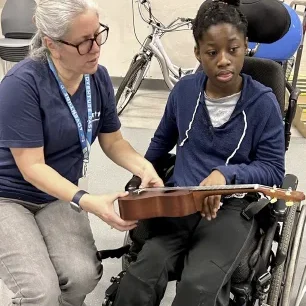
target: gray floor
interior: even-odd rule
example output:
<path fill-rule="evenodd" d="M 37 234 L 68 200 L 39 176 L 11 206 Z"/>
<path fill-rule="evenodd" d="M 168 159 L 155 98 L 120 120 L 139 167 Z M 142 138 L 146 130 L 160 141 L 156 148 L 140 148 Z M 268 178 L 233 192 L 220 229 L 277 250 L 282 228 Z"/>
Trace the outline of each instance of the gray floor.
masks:
<path fill-rule="evenodd" d="M 149 92 L 141 91 L 135 98 L 131 106 L 129 107 L 121 118 L 123 135 L 140 153 L 144 153 L 154 132 L 164 108 L 167 92 Z M 131 176 L 128 172 L 109 161 L 104 155 L 96 142 L 93 147 L 89 171 L 90 175 L 89 184 L 89 191 L 92 193 L 102 193 L 122 190 L 124 186 Z M 306 139 L 302 138 L 296 130 L 294 130 L 289 152 L 287 153 L 286 164 L 287 172 L 296 174 L 299 178 L 299 189 L 306 192 L 306 169 L 305 165 Z M 90 219 L 98 249 L 103 249 L 114 248 L 122 246 L 124 234 L 113 229 L 111 229 L 95 216 L 90 216 Z M 86 301 L 88 306 L 101 306 L 104 297 L 104 293 L 109 284 L 110 278 L 121 271 L 121 260 L 109 259 L 103 262 L 104 270 L 104 274 L 102 279 L 94 291 L 87 297 Z M 305 248 L 306 238 L 305 234 L 298 268 L 296 285 L 298 284 L 301 277 L 302 270 L 306 264 L 306 252 Z M 163 301 L 162 306 L 166 306 L 171 305 L 174 292 L 174 283 L 170 283 Z M 0 292 L 0 306 L 6 306 L 10 304 L 4 288 Z M 306 299 L 304 299 L 302 306 L 306 306 Z M 292 294 L 295 296 L 296 286 Z"/>

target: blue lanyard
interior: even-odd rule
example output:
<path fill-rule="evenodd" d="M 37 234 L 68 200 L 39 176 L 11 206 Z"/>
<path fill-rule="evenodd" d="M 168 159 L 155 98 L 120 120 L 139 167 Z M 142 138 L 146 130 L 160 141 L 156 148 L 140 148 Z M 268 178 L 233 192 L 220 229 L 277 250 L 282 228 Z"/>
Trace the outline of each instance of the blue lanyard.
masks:
<path fill-rule="evenodd" d="M 83 156 L 83 173 L 82 171 L 83 176 L 86 176 L 87 168 L 89 161 L 89 156 L 91 147 L 92 135 L 92 101 L 91 97 L 90 78 L 88 74 L 84 74 L 86 93 L 87 106 L 88 116 L 88 124 L 86 136 L 85 135 L 81 120 L 74 106 L 64 85 L 58 76 L 56 69 L 51 59 L 48 57 L 49 66 L 55 77 L 58 83 L 64 97 L 74 119 L 76 123 L 78 130 L 80 142 L 82 148 Z"/>

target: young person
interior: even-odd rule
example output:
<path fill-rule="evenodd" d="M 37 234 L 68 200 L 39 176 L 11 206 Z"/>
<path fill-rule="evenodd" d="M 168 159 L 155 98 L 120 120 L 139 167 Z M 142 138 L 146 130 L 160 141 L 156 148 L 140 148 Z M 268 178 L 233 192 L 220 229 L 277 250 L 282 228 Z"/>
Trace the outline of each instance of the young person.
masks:
<path fill-rule="evenodd" d="M 201 64 L 204 71 L 186 77 L 179 81 L 170 94 L 163 117 L 151 142 L 145 157 L 152 162 L 163 156 L 177 145 L 176 160 L 172 182 L 177 186 L 240 184 L 256 183 L 273 186 L 281 184 L 284 174 L 284 132 L 280 109 L 275 96 L 271 90 L 241 72 L 247 47 L 247 20 L 240 10 L 235 0 L 207 1 L 200 8 L 194 21 L 193 32 L 196 44 L 195 55 Z M 241 198 L 237 196 L 222 199 L 223 204 L 220 208 L 221 196 L 210 196 L 204 200 L 202 214 L 198 213 L 182 218 L 158 218 L 149 220 L 150 237 L 144 245 L 135 263 L 132 263 L 120 284 L 114 306 L 155 306 L 160 304 L 167 285 L 169 273 L 179 272 L 180 262 L 184 262 L 181 276 L 172 306 L 225 306 L 229 304 L 231 276 L 253 236 L 256 220 L 246 221 L 239 214 L 256 196 L 246 195 Z"/>

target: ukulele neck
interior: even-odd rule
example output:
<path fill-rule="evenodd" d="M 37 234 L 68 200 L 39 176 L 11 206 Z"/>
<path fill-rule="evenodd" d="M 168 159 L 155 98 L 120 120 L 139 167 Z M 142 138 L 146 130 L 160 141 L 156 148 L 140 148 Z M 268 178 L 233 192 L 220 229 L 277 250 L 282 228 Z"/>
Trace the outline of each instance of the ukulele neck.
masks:
<path fill-rule="evenodd" d="M 162 192 L 181 191 L 185 190 L 194 191 L 212 191 L 216 190 L 221 191 L 229 191 L 238 192 L 242 190 L 245 192 L 245 190 L 250 191 L 255 191 L 260 187 L 265 187 L 258 184 L 243 184 L 239 185 L 223 185 L 201 186 L 197 186 L 175 187 L 161 187 L 145 188 L 137 189 L 132 192 L 137 193 L 139 193 L 148 191 L 151 192 L 153 191 L 158 192 Z"/>

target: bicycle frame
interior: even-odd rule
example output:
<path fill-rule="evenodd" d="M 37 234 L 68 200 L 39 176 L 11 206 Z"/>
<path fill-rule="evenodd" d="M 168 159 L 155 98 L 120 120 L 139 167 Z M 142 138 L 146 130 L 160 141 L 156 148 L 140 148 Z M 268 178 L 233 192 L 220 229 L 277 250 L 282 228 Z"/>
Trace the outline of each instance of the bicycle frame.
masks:
<path fill-rule="evenodd" d="M 161 68 L 164 80 L 168 87 L 172 89 L 177 82 L 178 82 L 180 78 L 188 74 L 193 73 L 198 69 L 199 63 L 193 68 L 183 68 L 179 67 L 172 63 L 171 59 L 167 54 L 160 39 L 161 35 L 160 30 L 154 29 L 152 34 L 148 36 L 143 47 L 143 51 L 139 54 L 144 54 L 145 56 L 150 58 L 153 56 L 155 56 L 159 63 Z"/>
<path fill-rule="evenodd" d="M 141 3 L 139 0 L 138 5 L 139 13 L 144 21 L 151 25 L 152 29 L 152 33 L 147 37 L 142 48 L 142 50 L 135 58 L 135 59 L 140 55 L 145 56 L 147 60 L 151 60 L 152 56 L 153 56 L 158 60 L 163 76 L 165 82 L 169 88 L 171 90 L 181 77 L 196 72 L 199 66 L 199 62 L 194 68 L 182 68 L 174 64 L 171 60 L 164 48 L 161 39 L 162 36 L 167 33 L 175 30 L 181 27 L 189 25 L 189 22 L 181 18 L 177 18 L 170 23 L 167 27 L 162 28 L 157 24 L 153 23 L 146 19 L 142 13 L 141 8 Z M 146 75 L 149 68 L 148 64 L 144 75 Z M 179 21 L 182 22 L 179 24 L 175 24 Z"/>

